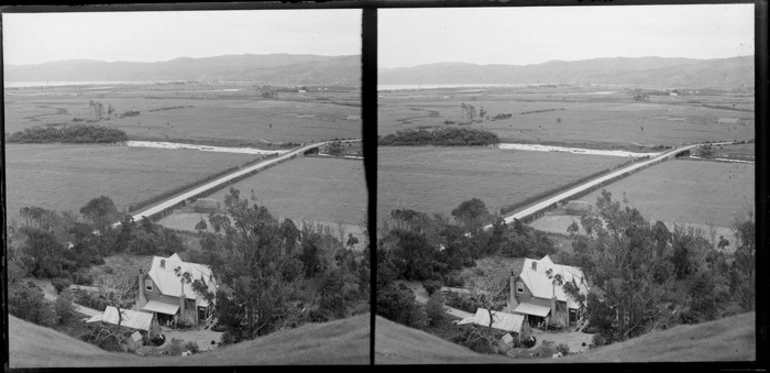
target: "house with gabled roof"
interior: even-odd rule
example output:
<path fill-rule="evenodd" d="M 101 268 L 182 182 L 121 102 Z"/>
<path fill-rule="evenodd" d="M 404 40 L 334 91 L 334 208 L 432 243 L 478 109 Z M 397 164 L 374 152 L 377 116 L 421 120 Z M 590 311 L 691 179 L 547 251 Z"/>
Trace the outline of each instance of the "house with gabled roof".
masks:
<path fill-rule="evenodd" d="M 561 327 L 567 327 L 576 323 L 584 316 L 585 306 L 569 295 L 559 283 L 573 283 L 577 288 L 580 294 L 587 297 L 589 289 L 588 282 L 580 268 L 572 266 L 555 264 L 548 255 L 539 260 L 525 259 L 521 273 L 517 274 L 513 273 L 510 280 L 508 311 L 517 314 L 524 315 L 531 325 L 544 327 L 548 326 Z"/>
<path fill-rule="evenodd" d="M 142 311 L 154 314 L 160 324 L 176 326 L 180 323 L 196 325 L 208 321 L 212 315 L 214 303 L 193 289 L 193 282 L 198 281 L 210 292 L 215 294 L 218 287 L 216 280 L 209 266 L 195 263 L 184 262 L 176 253 L 167 258 L 154 256 L 151 267 L 147 273 L 139 272 L 137 307 Z"/>

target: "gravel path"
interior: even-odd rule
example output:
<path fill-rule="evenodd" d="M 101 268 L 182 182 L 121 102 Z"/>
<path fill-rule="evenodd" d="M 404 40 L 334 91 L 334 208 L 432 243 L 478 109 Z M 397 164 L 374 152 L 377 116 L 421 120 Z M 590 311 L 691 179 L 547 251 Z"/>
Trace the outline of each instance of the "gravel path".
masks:
<path fill-rule="evenodd" d="M 403 284 L 415 293 L 415 299 L 420 303 L 425 305 L 428 301 L 429 297 L 426 290 L 424 288 L 421 283 L 413 281 L 407 281 L 399 280 L 395 282 L 398 284 Z M 444 305 L 444 309 L 446 313 L 459 318 L 465 318 L 470 317 L 475 315 L 465 311 L 450 307 Z"/>

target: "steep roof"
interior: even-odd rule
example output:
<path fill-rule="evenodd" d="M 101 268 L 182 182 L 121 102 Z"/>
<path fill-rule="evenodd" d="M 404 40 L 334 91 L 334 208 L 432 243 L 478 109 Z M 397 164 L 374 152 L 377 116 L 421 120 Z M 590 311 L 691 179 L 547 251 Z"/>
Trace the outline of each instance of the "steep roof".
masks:
<path fill-rule="evenodd" d="M 540 260 L 525 259 L 522 271 L 519 277 L 526 285 L 534 297 L 549 299 L 554 295 L 557 300 L 567 302 L 569 308 L 579 308 L 577 302 L 570 296 L 564 292 L 562 286 L 554 286 L 551 278 L 548 277 L 548 272 L 550 268 L 552 277 L 559 274 L 565 283 L 575 281 L 580 289 L 580 293 L 587 296 L 588 292 L 588 285 L 584 275 L 581 270 L 577 267 L 555 264 L 547 255 Z M 533 269 L 533 263 L 537 264 Z"/>
<path fill-rule="evenodd" d="M 161 294 L 171 296 L 178 297 L 182 297 L 182 282 L 175 269 L 179 268 L 179 275 L 186 272 L 191 274 L 192 281 L 199 280 L 205 283 L 212 292 L 216 292 L 216 281 L 211 270 L 208 266 L 200 264 L 184 262 L 176 253 L 168 258 L 154 256 L 151 268 L 148 274 L 158 287 Z M 196 293 L 193 289 L 191 283 L 183 282 L 185 299 L 195 299 L 197 304 L 204 307 L 208 306 L 208 301 Z"/>

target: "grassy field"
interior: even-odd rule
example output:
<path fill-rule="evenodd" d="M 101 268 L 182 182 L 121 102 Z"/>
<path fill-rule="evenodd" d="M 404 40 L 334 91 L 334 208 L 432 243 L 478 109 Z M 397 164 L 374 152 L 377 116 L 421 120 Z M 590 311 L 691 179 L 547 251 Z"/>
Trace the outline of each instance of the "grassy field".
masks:
<path fill-rule="evenodd" d="M 655 165 L 605 187 L 609 191 L 613 194 L 614 199 L 621 200 L 624 191 L 632 207 L 636 207 L 647 220 L 659 220 L 669 222 L 700 224 L 708 225 L 712 224 L 719 227 L 731 227 L 736 217 L 743 217 L 746 207 L 753 209 L 755 198 L 755 166 L 751 164 L 743 164 L 685 160 L 674 160 Z M 598 190 L 579 199 L 594 203 L 602 190 Z"/>
<path fill-rule="evenodd" d="M 67 210 L 77 211 L 91 199 L 103 195 L 110 197 L 121 211 L 134 204 L 166 191 L 191 183 L 208 175 L 256 159 L 255 155 L 204 152 L 189 150 L 171 150 L 123 147 L 110 145 L 70 145 L 54 144 L 34 145 L 6 144 L 6 176 L 8 219 L 14 218 L 23 206 L 38 206 L 58 211 Z"/>
<path fill-rule="evenodd" d="M 215 351 L 197 354 L 186 357 L 151 357 L 143 358 L 133 354 L 107 352 L 95 346 L 50 329 L 21 320 L 13 316 L 9 316 L 9 364 L 11 368 L 52 367 L 101 367 L 124 366 L 207 366 L 315 364 L 356 364 L 363 365 L 369 363 L 370 315 L 365 314 L 331 322 L 305 325 L 296 329 L 278 332 L 255 340 L 224 347 Z"/>
<path fill-rule="evenodd" d="M 5 101 L 6 124 L 5 131 L 11 133 L 30 126 L 70 122 L 77 116 L 87 121 L 90 117 L 89 100 L 112 105 L 119 114 L 132 110 L 141 111 L 139 116 L 120 119 L 101 120 L 99 124 L 124 130 L 131 140 L 150 140 L 192 142 L 219 145 L 269 147 L 269 143 L 308 142 L 338 138 L 361 138 L 361 120 L 345 120 L 350 115 L 360 115 L 360 107 L 351 106 L 359 103 L 359 92 L 354 90 L 349 92 L 283 93 L 278 100 L 261 99 L 254 87 L 225 85 L 203 86 L 180 86 L 133 85 L 129 86 L 93 86 L 8 89 Z"/>
<path fill-rule="evenodd" d="M 551 142 L 607 148 L 680 144 L 714 140 L 744 140 L 754 138 L 754 101 L 752 97 L 729 96 L 699 97 L 695 96 L 679 97 L 653 96 L 649 102 L 635 102 L 628 93 L 616 88 L 509 88 L 451 89 L 379 92 L 379 134 L 383 135 L 408 128 L 443 126 L 445 121 L 462 121 L 461 103 L 465 103 L 484 108 L 490 118 L 500 113 L 512 113 L 511 119 L 493 121 L 487 120 L 472 127 L 489 129 L 498 135 L 503 142 L 519 142 L 534 143 Z M 737 123 L 718 123 L 720 118 L 740 119 Z"/>
<path fill-rule="evenodd" d="M 583 176 L 626 162 L 627 158 L 604 156 L 578 155 L 564 153 L 501 150 L 494 148 L 396 147 L 379 147 L 378 152 L 378 221 L 389 216 L 391 209 L 407 208 L 430 213 L 442 213 L 447 215 L 462 202 L 475 197 L 481 199 L 491 213 L 499 213 L 501 207 L 520 201 L 549 189 L 566 184 Z"/>
<path fill-rule="evenodd" d="M 318 222 L 335 229 L 338 222 L 343 223 L 343 227 L 347 233 L 361 234 L 361 228 L 357 225 L 366 218 L 367 193 L 363 163 L 358 161 L 328 158 L 302 157 L 258 173 L 231 186 L 241 191 L 241 197 L 250 198 L 252 189 L 259 204 L 265 205 L 274 216 L 293 219 L 298 226 L 301 221 Z M 161 220 L 160 224 L 173 229 L 192 230 L 204 215 L 188 210 L 177 211 Z M 229 193 L 229 187 L 207 197 L 223 202 L 225 195 Z"/>

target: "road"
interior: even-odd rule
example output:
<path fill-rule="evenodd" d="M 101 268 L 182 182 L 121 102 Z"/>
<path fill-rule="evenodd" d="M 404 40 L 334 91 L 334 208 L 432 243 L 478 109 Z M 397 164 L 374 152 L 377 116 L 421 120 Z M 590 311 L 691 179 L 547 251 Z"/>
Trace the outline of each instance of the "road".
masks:
<path fill-rule="evenodd" d="M 43 290 L 44 294 L 44 299 L 48 301 L 53 302 L 58 298 L 58 294 L 52 284 L 50 280 L 46 279 L 40 279 L 28 277 L 22 279 L 22 283 L 32 282 Z M 73 302 L 74 309 L 78 312 L 86 315 L 90 317 L 102 314 L 103 312 L 90 308 L 74 303 Z"/>
<path fill-rule="evenodd" d="M 691 144 L 661 154 L 655 157 L 643 162 L 633 164 L 587 182 L 569 189 L 552 197 L 545 199 L 524 209 L 504 218 L 506 224 L 512 223 L 515 219 L 520 220 L 523 218 L 536 213 L 550 206 L 597 185 L 601 183 L 616 177 L 624 173 L 636 170 L 661 161 L 666 158 L 671 157 L 678 153 L 695 148 L 705 144 Z M 731 144 L 734 142 L 722 142 L 718 143 L 712 143 L 712 145 L 724 145 Z M 484 227 L 485 230 L 492 229 L 491 224 Z"/>
<path fill-rule="evenodd" d="M 356 139 L 354 140 L 328 141 L 315 143 L 307 145 L 286 153 L 275 158 L 269 159 L 259 163 L 237 171 L 178 195 L 171 198 L 133 215 L 133 219 L 137 221 L 141 220 L 144 216 L 150 217 L 163 211 L 181 202 L 191 198 L 201 193 L 248 173 L 265 168 L 288 159 L 311 149 L 333 142 L 357 142 L 362 140 Z M 120 225 L 119 221 L 113 225 L 113 229 Z"/>
<path fill-rule="evenodd" d="M 415 299 L 418 303 L 425 304 L 428 302 L 429 298 L 427 292 L 424 288 L 421 283 L 414 281 L 397 280 L 395 283 L 404 285 L 411 290 L 415 295 Z M 444 308 L 445 313 L 449 314 L 462 319 L 474 316 L 474 314 L 461 310 L 455 308 L 449 307 L 445 305 Z M 446 288 L 442 288 L 443 291 Z"/>

